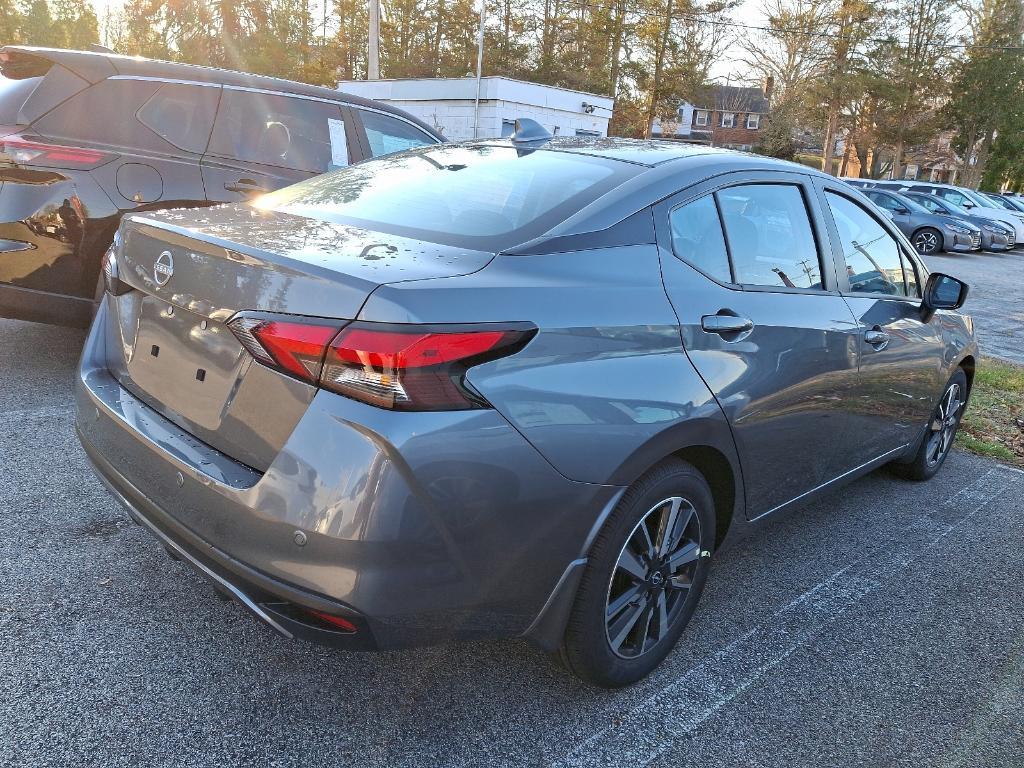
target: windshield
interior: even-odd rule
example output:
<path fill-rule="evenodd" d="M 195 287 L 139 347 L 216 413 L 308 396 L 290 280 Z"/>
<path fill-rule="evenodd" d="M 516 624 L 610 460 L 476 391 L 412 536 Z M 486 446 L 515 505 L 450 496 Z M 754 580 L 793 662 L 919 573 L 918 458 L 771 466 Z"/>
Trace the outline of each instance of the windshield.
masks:
<path fill-rule="evenodd" d="M 958 191 L 980 207 L 992 209 L 999 209 L 1000 207 L 983 195 L 969 189 L 957 188 Z"/>
<path fill-rule="evenodd" d="M 902 194 L 897 194 L 896 196 L 902 204 L 903 204 L 911 211 L 917 213 L 930 214 L 930 211 L 915 200 Z"/>
<path fill-rule="evenodd" d="M 962 216 L 969 216 L 972 214 L 966 208 L 962 208 L 955 204 L 934 195 L 925 195 L 921 193 L 914 193 L 913 199 L 936 213 L 945 213 Z"/>
<path fill-rule="evenodd" d="M 329 173 L 259 198 L 254 206 L 426 240 L 485 250 L 501 250 L 544 233 L 639 170 L 635 165 L 593 156 L 501 146 L 478 146 L 436 145 L 390 155 Z"/>

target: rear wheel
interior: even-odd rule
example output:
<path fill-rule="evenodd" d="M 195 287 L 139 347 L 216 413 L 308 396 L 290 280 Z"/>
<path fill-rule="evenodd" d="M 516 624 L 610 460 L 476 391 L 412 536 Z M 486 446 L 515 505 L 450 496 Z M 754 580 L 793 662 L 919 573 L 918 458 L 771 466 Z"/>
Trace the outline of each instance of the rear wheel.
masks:
<path fill-rule="evenodd" d="M 963 369 L 958 368 L 947 384 L 940 399 L 934 410 L 917 453 L 910 462 L 893 465 L 893 470 L 901 476 L 916 480 L 928 480 L 937 473 L 946 459 L 953 443 L 966 404 L 967 388 L 967 378 Z"/>
<path fill-rule="evenodd" d="M 560 653 L 570 671 L 590 683 L 604 687 L 619 687 L 639 681 L 657 666 L 671 651 L 694 611 L 707 577 L 715 535 L 714 503 L 708 484 L 696 469 L 683 461 L 673 460 L 661 464 L 635 483 L 625 494 L 594 544 L 574 605 Z"/>
<path fill-rule="evenodd" d="M 926 227 L 914 233 L 912 240 L 913 245 L 918 252 L 922 254 L 929 255 L 937 253 L 942 250 L 943 243 L 942 234 L 934 228 Z"/>

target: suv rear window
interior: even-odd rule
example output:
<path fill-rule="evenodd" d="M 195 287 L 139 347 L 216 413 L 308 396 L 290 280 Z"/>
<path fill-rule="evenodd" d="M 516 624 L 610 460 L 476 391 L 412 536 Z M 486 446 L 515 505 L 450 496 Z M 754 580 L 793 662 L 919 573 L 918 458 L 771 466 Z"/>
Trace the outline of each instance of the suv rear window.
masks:
<path fill-rule="evenodd" d="M 137 114 L 137 119 L 167 141 L 180 149 L 199 154 L 205 151 L 211 133 L 220 93 L 220 87 L 197 86 L 182 84 L 165 84 L 144 104 Z"/>
<path fill-rule="evenodd" d="M 540 150 L 524 152 L 507 146 L 467 147 L 436 145 L 361 163 L 266 195 L 256 203 L 260 207 L 369 228 L 430 241 L 489 250 L 505 248 L 541 234 L 637 171 L 633 165 L 603 158 Z"/>

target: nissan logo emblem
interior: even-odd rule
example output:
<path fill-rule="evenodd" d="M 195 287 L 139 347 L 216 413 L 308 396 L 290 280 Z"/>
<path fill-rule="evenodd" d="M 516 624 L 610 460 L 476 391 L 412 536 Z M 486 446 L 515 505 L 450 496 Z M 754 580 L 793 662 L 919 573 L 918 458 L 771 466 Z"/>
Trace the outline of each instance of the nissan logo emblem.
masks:
<path fill-rule="evenodd" d="M 157 286 L 165 286 L 173 274 L 173 261 L 172 254 L 168 251 L 163 251 L 157 258 L 154 264 L 153 270 L 154 280 Z"/>

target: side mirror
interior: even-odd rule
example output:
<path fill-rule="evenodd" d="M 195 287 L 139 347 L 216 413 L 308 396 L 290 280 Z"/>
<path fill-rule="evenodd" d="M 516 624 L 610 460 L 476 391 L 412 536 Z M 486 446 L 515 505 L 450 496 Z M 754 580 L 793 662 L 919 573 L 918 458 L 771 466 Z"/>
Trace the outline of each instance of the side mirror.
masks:
<path fill-rule="evenodd" d="M 972 209 L 977 206 L 971 201 L 966 200 L 961 204 L 963 208 L 968 210 Z"/>
<path fill-rule="evenodd" d="M 933 273 L 929 275 L 924 290 L 922 304 L 922 310 L 929 318 L 938 309 L 956 310 L 963 306 L 968 294 L 969 286 L 961 280 L 942 273 Z"/>
<path fill-rule="evenodd" d="M 895 209 L 895 213 L 901 215 L 906 215 L 910 213 L 909 209 L 902 207 L 898 207 L 900 208 Z"/>

